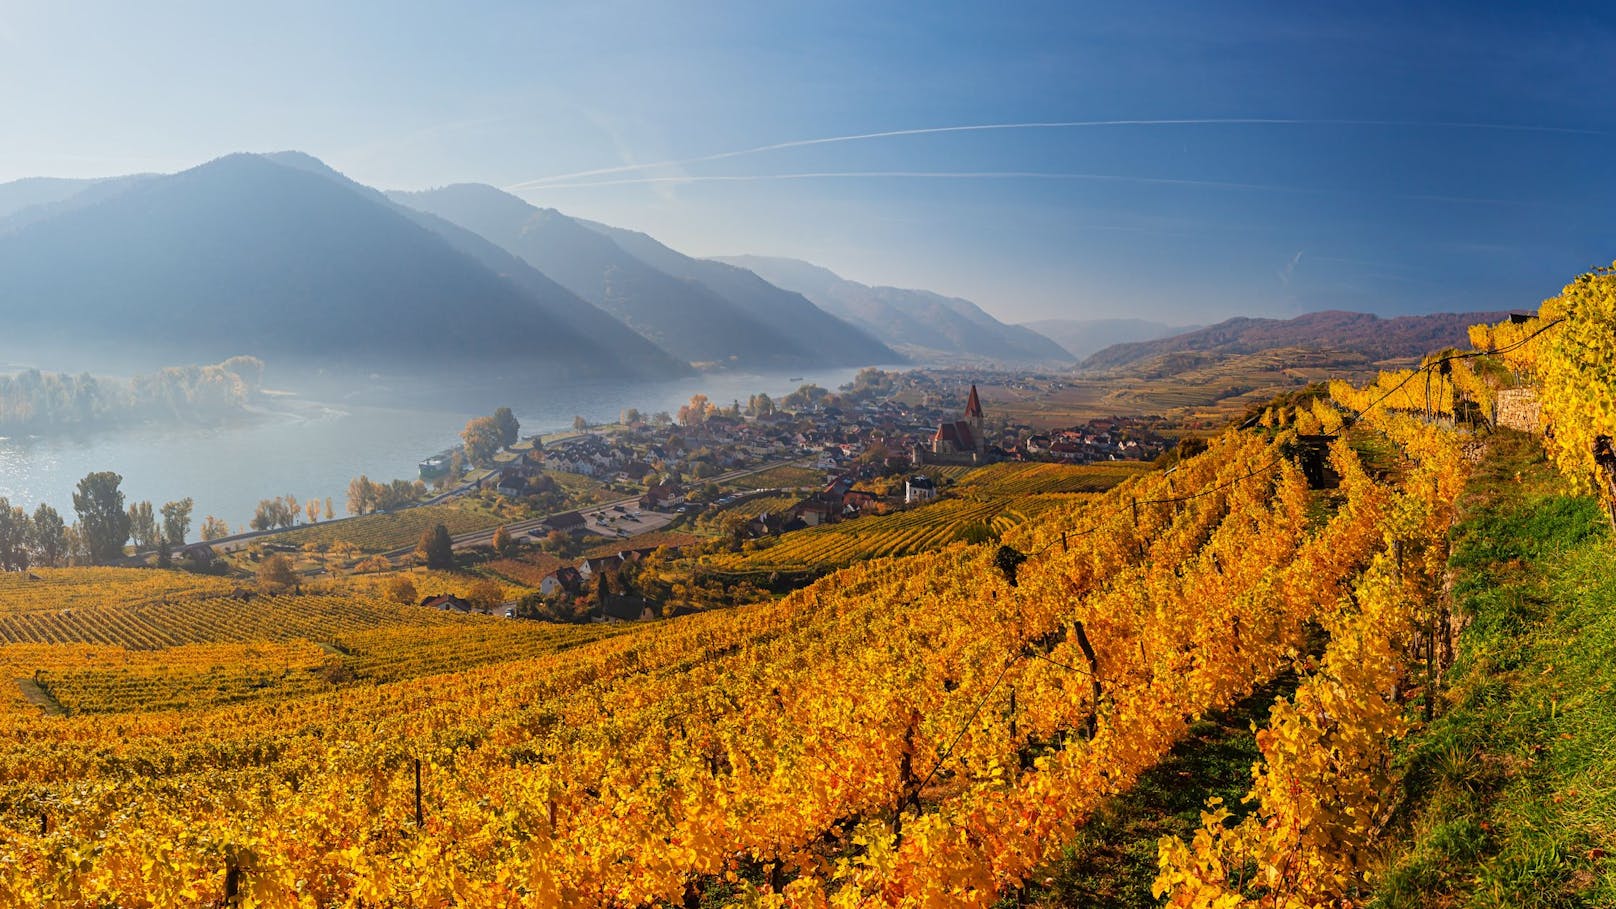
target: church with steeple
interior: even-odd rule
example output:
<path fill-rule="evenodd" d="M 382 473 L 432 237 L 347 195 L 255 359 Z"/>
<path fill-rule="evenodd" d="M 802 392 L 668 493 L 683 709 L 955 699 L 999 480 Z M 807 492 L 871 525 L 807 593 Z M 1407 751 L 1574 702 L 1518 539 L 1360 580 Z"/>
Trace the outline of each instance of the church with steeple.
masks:
<path fill-rule="evenodd" d="M 914 464 L 977 465 L 988 463 L 987 442 L 982 409 L 977 388 L 972 384 L 962 419 L 940 424 L 932 438 L 929 449 L 920 445 L 914 446 L 911 455 Z"/>

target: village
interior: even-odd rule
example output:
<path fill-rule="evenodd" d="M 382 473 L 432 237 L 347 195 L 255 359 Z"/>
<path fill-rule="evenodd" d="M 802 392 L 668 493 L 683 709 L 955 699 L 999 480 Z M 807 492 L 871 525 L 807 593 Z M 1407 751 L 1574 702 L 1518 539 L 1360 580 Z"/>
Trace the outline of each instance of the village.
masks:
<path fill-rule="evenodd" d="M 568 508 L 510 525 L 518 547 L 540 553 L 550 570 L 536 583 L 541 597 L 591 601 L 596 622 L 650 617 L 658 604 L 640 597 L 596 591 L 605 574 L 617 575 L 653 555 L 667 561 L 716 534 L 737 546 L 815 527 L 924 506 L 938 500 L 947 482 L 941 468 L 970 468 L 1003 461 L 1037 461 L 1075 464 L 1155 458 L 1168 444 L 1137 420 L 1111 419 L 1041 434 L 992 415 L 975 386 L 946 388 L 933 375 L 866 370 L 836 394 L 806 385 L 777 404 L 762 395 L 723 408 L 698 395 L 676 415 L 658 414 L 648 419 L 630 411 L 614 426 L 585 428 L 558 438 L 527 437 L 495 455 L 495 467 L 474 478 L 467 491 L 542 510 L 545 503 L 566 501 L 556 495 L 556 474 L 580 475 L 602 485 L 613 501 L 582 508 Z M 492 532 L 456 538 L 456 549 L 482 551 L 492 543 Z M 765 486 L 747 482 L 749 477 L 781 480 Z M 667 531 L 707 530 L 705 537 Z M 423 476 L 440 466 L 423 461 Z M 769 508 L 746 507 L 765 499 Z"/>

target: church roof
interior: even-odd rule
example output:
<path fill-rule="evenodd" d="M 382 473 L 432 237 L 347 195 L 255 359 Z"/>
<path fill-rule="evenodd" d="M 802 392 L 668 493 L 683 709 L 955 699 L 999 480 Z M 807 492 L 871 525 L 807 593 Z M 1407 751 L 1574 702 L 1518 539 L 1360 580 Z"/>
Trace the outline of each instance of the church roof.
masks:
<path fill-rule="evenodd" d="M 968 419 L 972 418 L 981 419 L 983 416 L 980 402 L 976 386 L 973 384 L 971 387 L 965 410 L 964 415 Z"/>
<path fill-rule="evenodd" d="M 956 448 L 962 451 L 968 451 L 975 448 L 975 441 L 970 424 L 964 421 L 956 421 L 954 422 L 941 424 L 934 436 L 934 441 L 945 441 L 954 444 Z"/>

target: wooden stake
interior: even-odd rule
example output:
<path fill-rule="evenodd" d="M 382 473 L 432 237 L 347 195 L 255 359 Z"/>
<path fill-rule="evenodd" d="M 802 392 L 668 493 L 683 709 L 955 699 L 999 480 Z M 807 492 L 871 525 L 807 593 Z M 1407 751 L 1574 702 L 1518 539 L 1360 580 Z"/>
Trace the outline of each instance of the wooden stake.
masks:
<path fill-rule="evenodd" d="M 241 869 L 234 858 L 227 858 L 224 885 L 224 906 L 233 907 L 239 906 L 241 875 Z"/>
<path fill-rule="evenodd" d="M 1098 671 L 1097 657 L 1088 639 L 1083 623 L 1079 620 L 1074 622 L 1075 637 L 1088 663 L 1092 689 L 1092 704 L 1086 723 L 1087 737 L 1092 740 L 1097 731 L 1097 717 L 1098 709 L 1103 693 Z"/>
<path fill-rule="evenodd" d="M 415 821 L 418 828 L 422 827 L 424 823 L 422 801 L 421 762 L 419 758 L 415 758 L 413 762 L 414 766 L 414 797 Z"/>

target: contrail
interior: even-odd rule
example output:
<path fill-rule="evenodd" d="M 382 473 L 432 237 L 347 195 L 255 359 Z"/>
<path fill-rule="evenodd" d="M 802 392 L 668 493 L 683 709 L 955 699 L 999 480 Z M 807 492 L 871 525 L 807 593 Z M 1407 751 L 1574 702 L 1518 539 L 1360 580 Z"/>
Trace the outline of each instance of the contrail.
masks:
<path fill-rule="evenodd" d="M 1027 179 L 1070 180 L 1195 186 L 1232 189 L 1308 193 L 1321 192 L 1311 189 L 1276 185 L 1222 181 L 1147 177 L 1086 173 L 1023 171 L 834 171 L 747 175 L 679 176 L 638 177 L 565 183 L 549 183 L 525 188 L 546 190 L 653 184 L 677 184 L 711 182 L 762 182 L 790 180 L 891 178 L 922 179 Z"/>
<path fill-rule="evenodd" d="M 1019 179 L 1065 181 L 1083 181 L 1193 187 L 1313 195 L 1338 195 L 1349 191 L 1296 186 L 1242 182 L 1070 172 L 1011 171 L 827 171 L 745 175 L 669 176 L 623 178 L 565 183 L 549 183 L 528 188 L 532 190 L 558 190 L 653 184 L 740 183 L 829 179 Z M 1385 198 L 1425 202 L 1533 206 L 1544 203 L 1518 200 L 1414 194 L 1389 194 Z"/>
<path fill-rule="evenodd" d="M 899 137 L 952 133 L 1013 130 L 1035 130 L 1141 126 L 1204 126 L 1237 125 L 1408 127 L 1423 128 L 1488 130 L 1589 135 L 1603 135 L 1604 131 L 1524 124 L 1448 121 L 1420 121 L 1280 118 L 1183 118 L 1179 119 L 1129 119 L 976 124 L 892 130 L 782 142 L 688 158 L 630 164 L 541 177 L 507 186 L 508 191 L 530 188 L 554 182 L 673 166 L 681 166 L 797 148 Z"/>

